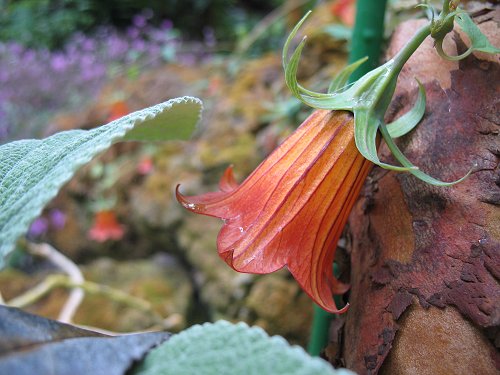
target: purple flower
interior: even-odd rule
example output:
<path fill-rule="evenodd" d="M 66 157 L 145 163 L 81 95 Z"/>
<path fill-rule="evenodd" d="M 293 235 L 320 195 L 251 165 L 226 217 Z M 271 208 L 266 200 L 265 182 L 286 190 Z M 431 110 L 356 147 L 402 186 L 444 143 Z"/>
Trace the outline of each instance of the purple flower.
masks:
<path fill-rule="evenodd" d="M 147 22 L 147 20 L 145 16 L 141 14 L 140 14 L 133 17 L 133 24 L 138 28 L 142 28 L 146 26 Z"/>
<path fill-rule="evenodd" d="M 50 222 L 53 228 L 57 230 L 58 230 L 63 228 L 66 222 L 66 216 L 61 210 L 57 209 L 52 209 L 49 214 Z"/>
<path fill-rule="evenodd" d="M 161 25 L 161 29 L 165 30 L 169 30 L 173 28 L 173 22 L 170 20 L 164 20 Z"/>
<path fill-rule="evenodd" d="M 51 62 L 51 66 L 54 71 L 59 72 L 60 72 L 66 69 L 67 66 L 67 62 L 65 58 L 62 54 L 55 54 L 52 59 Z"/>
<path fill-rule="evenodd" d="M 140 34 L 140 30 L 135 27 L 131 27 L 127 29 L 127 36 L 132 39 L 138 38 Z"/>
<path fill-rule="evenodd" d="M 214 47 L 216 43 L 216 39 L 214 29 L 210 27 L 205 27 L 203 30 L 204 40 L 205 44 L 209 47 Z"/>
<path fill-rule="evenodd" d="M 30 238 L 34 238 L 39 237 L 47 232 L 49 225 L 49 223 L 47 219 L 43 217 L 39 217 L 33 221 L 28 231 L 28 237 Z"/>
<path fill-rule="evenodd" d="M 75 33 L 64 47 L 56 52 L 40 49 L 27 48 L 17 43 L 0 43 L 0 142 L 22 138 L 39 137 L 45 135 L 44 130 L 47 124 L 43 119 L 52 117 L 53 113 L 60 110 L 71 111 L 96 96 L 113 72 L 126 72 L 132 65 L 154 67 L 164 63 L 164 51 L 168 51 L 169 60 L 177 59 L 178 39 L 170 20 L 164 21 L 161 27 L 154 27 L 147 22 L 155 14 L 150 10 L 146 10 L 133 18 L 134 23 L 125 34 L 110 27 L 101 27 L 91 37 L 80 33 Z"/>

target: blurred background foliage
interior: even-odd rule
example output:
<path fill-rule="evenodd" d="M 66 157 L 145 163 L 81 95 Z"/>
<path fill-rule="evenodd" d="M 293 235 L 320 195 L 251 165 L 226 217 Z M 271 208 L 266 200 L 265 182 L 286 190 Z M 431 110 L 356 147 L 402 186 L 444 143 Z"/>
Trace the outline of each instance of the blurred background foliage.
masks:
<path fill-rule="evenodd" d="M 49 243 L 77 264 L 88 281 L 118 289 L 152 305 L 145 311 L 99 294 L 88 293 L 74 318 L 75 323 L 119 332 L 156 328 L 178 331 L 194 323 L 222 319 L 258 324 L 272 334 L 281 334 L 292 342 L 306 345 L 312 310 L 311 302 L 285 270 L 271 275 L 259 276 L 236 273 L 220 260 L 214 243 L 221 223 L 197 217 L 183 210 L 172 198 L 172 187 L 181 182 L 188 193 L 213 190 L 223 170 L 231 163 L 236 167 L 238 180 L 250 173 L 258 163 L 298 126 L 308 113 L 290 94 L 283 79 L 281 49 L 288 30 L 310 9 L 320 5 L 303 32 L 309 34 L 308 58 L 301 63 L 301 82 L 310 87 L 324 86 L 346 60 L 346 32 L 353 14 L 344 10 L 353 0 L 310 1 L 306 0 L 157 0 L 153 1 L 111 0 L 0 0 L 0 144 L 22 138 L 38 138 L 69 129 L 91 129 L 139 109 L 182 95 L 198 96 L 205 103 L 198 134 L 190 142 L 165 144 L 125 143 L 112 148 L 80 171 L 32 224 L 27 236 L 28 241 Z M 0 293 L 7 303 L 59 271 L 48 260 L 32 255 L 20 246 L 9 267 L 0 272 Z M 47 317 L 57 317 L 68 295 L 66 288 L 57 288 L 25 309 Z M 336 23 L 337 30 L 322 27 Z"/>
<path fill-rule="evenodd" d="M 186 212 L 173 200 L 173 190 L 180 182 L 187 195 L 216 190 L 218 179 L 229 164 L 234 164 L 238 181 L 247 175 L 301 123 L 310 111 L 291 95 L 284 81 L 280 51 L 287 34 L 308 9 L 315 10 L 301 31 L 301 35 L 308 35 L 307 49 L 300 63 L 299 80 L 305 87 L 321 91 L 346 63 L 355 0 L 0 0 L 0 144 L 22 138 L 38 138 L 69 129 L 90 129 L 135 111 L 184 94 L 203 99 L 204 109 L 198 132 L 190 142 L 166 144 L 144 144 L 126 143 L 115 146 L 80 171 L 32 224 L 26 239 L 30 241 L 48 243 L 77 263 L 87 280 L 121 290 L 151 303 L 152 309 L 145 312 L 101 295 L 87 295 L 73 322 L 120 332 L 157 328 L 179 331 L 194 323 L 222 319 L 260 325 L 271 334 L 280 334 L 292 342 L 306 345 L 313 306 L 286 270 L 263 276 L 236 273 L 220 260 L 215 245 L 220 222 Z M 0 271 L 0 292 L 7 302 L 34 287 L 56 271 L 51 263 L 20 249 L 8 269 Z M 28 308 L 32 312 L 55 319 L 68 295 L 67 289 L 59 288 Z M 391 0 L 387 20 L 387 35 L 402 20 L 422 11 L 414 8 L 417 0 Z"/>
<path fill-rule="evenodd" d="M 123 29 L 131 24 L 133 17 L 147 9 L 152 15 L 151 23 L 158 26 L 165 19 L 173 20 L 177 29 L 187 38 L 200 39 L 210 28 L 219 40 L 233 41 L 264 15 L 283 3 L 283 0 L 144 0 L 111 0 L 107 1 L 91 0 L 0 0 L 0 41 L 16 41 L 26 46 L 54 49 L 62 47 L 72 33 L 79 31 L 87 33 L 104 24 Z"/>
<path fill-rule="evenodd" d="M 318 1 L 308 0 L 122 0 L 101 1 L 97 0 L 0 0 L 0 124 L 0 144 L 10 140 L 47 135 L 46 125 L 56 111 L 82 108 L 97 95 L 106 81 L 117 77 L 136 78 L 143 72 L 166 63 L 174 63 L 191 66 L 205 59 L 217 60 L 217 56 L 258 57 L 267 52 L 279 52 L 287 30 L 305 10 L 313 8 Z M 119 100 L 120 93 L 109 101 Z"/>

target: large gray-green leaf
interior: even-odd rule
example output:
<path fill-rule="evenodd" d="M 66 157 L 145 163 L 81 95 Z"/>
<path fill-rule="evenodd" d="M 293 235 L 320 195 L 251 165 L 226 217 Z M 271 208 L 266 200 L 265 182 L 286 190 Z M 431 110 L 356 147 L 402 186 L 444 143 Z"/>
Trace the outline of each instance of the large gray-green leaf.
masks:
<path fill-rule="evenodd" d="M 17 238 L 27 231 L 28 226 L 40 213 L 43 208 L 57 193 L 61 186 L 71 178 L 77 169 L 114 143 L 121 140 L 156 141 L 186 139 L 191 135 L 200 116 L 201 102 L 198 98 L 181 97 L 135 112 L 103 126 L 90 130 L 74 130 L 62 132 L 42 140 L 22 140 L 0 146 L 0 268 L 3 264 L 3 259 L 12 249 Z"/>
<path fill-rule="evenodd" d="M 133 363 L 143 358 L 145 354 L 153 347 L 169 339 L 171 335 L 165 332 L 151 332 L 136 334 L 128 334 L 121 336 L 109 336 L 86 330 L 27 313 L 11 307 L 0 306 L 0 374 L 25 375 L 89 375 L 124 375 Z"/>
<path fill-rule="evenodd" d="M 281 337 L 270 337 L 260 328 L 250 328 L 244 323 L 232 324 L 223 320 L 213 324 L 209 323 L 195 326 L 174 336 L 168 341 L 149 353 L 138 369 L 134 373 L 134 375 L 232 375 L 236 374 L 255 375 L 271 374 L 276 375 L 355 375 L 347 370 L 335 370 L 326 362 L 318 358 L 310 357 L 301 347 L 291 346 Z"/>

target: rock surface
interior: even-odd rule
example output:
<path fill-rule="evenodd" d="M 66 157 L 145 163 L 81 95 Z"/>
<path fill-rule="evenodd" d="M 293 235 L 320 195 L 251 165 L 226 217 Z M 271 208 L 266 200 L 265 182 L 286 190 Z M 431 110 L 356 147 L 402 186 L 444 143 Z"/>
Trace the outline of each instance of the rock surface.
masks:
<path fill-rule="evenodd" d="M 499 373 L 498 328 L 500 321 L 499 267 L 500 233 L 499 197 L 498 88 L 500 70 L 499 57 L 484 59 L 482 54 L 475 54 L 458 63 L 444 63 L 432 50 L 432 41 L 427 40 L 422 52 L 411 59 L 402 76 L 390 118 L 395 117 L 409 108 L 416 94 L 414 76 L 422 81 L 427 91 L 427 111 L 422 123 L 398 144 L 413 163 L 433 176 L 446 181 L 456 180 L 474 166 L 473 174 L 462 183 L 444 189 L 427 185 L 408 174 L 398 174 L 376 169 L 368 181 L 364 196 L 357 204 L 350 218 L 350 227 L 352 235 L 351 308 L 347 313 L 344 331 L 344 359 L 347 366 L 360 374 L 402 374 L 431 373 L 436 374 Z M 498 27 L 493 19 L 499 15 L 498 10 L 483 16 L 481 26 L 494 45 L 500 45 Z M 397 51 L 417 25 L 417 21 L 400 25 L 389 51 Z M 466 47 L 459 35 L 454 34 L 455 49 L 462 53 Z M 387 150 L 382 149 L 382 160 L 389 158 Z"/>

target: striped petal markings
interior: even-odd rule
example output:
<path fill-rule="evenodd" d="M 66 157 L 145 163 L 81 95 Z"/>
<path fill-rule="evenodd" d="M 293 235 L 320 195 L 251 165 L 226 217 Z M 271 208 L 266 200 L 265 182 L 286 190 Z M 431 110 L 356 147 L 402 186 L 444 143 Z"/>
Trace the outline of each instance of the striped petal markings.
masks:
<path fill-rule="evenodd" d="M 218 236 L 217 245 L 220 257 L 236 271 L 260 274 L 270 273 L 286 266 L 307 294 L 325 310 L 336 313 L 345 311 L 347 307 L 340 309 L 335 305 L 333 294 L 342 294 L 349 288 L 335 279 L 332 273 L 332 266 L 337 242 L 365 179 L 372 165 L 358 151 L 355 145 L 353 117 L 350 112 L 317 110 L 239 185 L 235 182 L 231 166 L 226 170 L 219 185 L 220 191 L 189 197 L 181 194 L 177 186 L 176 197 L 184 207 L 194 212 L 223 219 L 224 224 Z"/>

